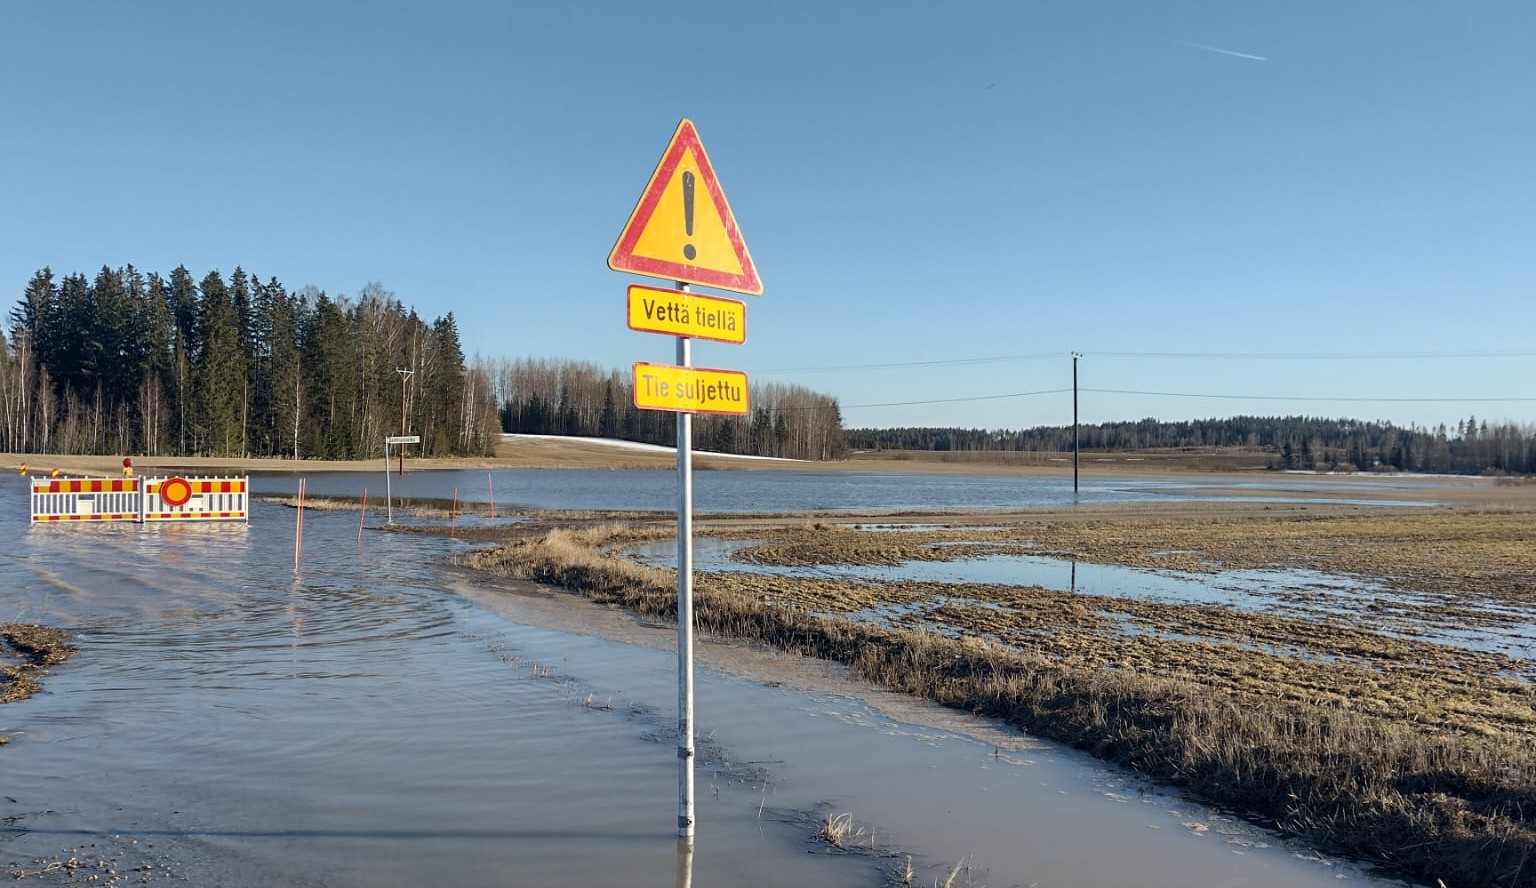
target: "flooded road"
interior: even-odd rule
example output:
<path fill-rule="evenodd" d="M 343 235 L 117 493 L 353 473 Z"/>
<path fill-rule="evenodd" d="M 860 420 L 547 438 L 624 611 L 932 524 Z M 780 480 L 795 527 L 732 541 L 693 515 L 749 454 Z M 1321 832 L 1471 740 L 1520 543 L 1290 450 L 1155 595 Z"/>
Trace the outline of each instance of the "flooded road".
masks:
<path fill-rule="evenodd" d="M 446 565 L 451 542 L 369 528 L 358 544 L 356 513 L 308 513 L 302 566 L 293 569 L 293 511 L 258 501 L 250 525 L 29 527 L 22 484 L 0 484 L 0 521 L 14 541 L 0 556 L 0 621 L 42 622 L 68 630 L 81 653 L 45 678 L 43 693 L 0 712 L 0 867 L 58 884 L 83 882 L 93 866 L 124 880 L 238 886 L 575 885 L 677 884 L 684 875 L 697 885 L 878 885 L 911 854 L 916 884 L 940 883 L 958 865 L 955 885 L 1367 885 L 1361 872 L 1285 845 L 1284 841 L 1061 749 L 848 682 L 833 668 L 722 645 L 703 644 L 699 680 L 698 840 L 692 860 L 681 860 L 676 847 L 675 657 L 666 649 L 676 634 L 570 598 L 499 586 Z M 833 852 L 808 840 L 823 816 L 851 814 L 865 853 Z"/>

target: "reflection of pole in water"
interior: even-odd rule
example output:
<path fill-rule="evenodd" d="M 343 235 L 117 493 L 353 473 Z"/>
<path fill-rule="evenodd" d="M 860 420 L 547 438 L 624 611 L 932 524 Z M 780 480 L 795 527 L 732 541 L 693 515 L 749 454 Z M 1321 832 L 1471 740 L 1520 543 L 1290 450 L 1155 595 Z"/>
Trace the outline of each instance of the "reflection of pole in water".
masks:
<path fill-rule="evenodd" d="M 1072 559 L 1071 564 L 1070 587 L 1070 591 L 1074 593 L 1077 591 L 1076 586 L 1076 575 L 1077 563 L 1076 559 Z"/>
<path fill-rule="evenodd" d="M 677 843 L 677 877 L 676 884 L 677 888 L 691 888 L 692 878 L 694 843 L 694 837 L 690 835 L 679 839 Z"/>
<path fill-rule="evenodd" d="M 290 589 L 286 610 L 291 626 L 292 641 L 290 643 L 290 652 L 292 667 L 289 677 L 293 678 L 298 676 L 298 668 L 299 652 L 303 636 L 304 621 L 298 607 L 298 600 L 302 590 L 300 578 L 296 576 Z"/>

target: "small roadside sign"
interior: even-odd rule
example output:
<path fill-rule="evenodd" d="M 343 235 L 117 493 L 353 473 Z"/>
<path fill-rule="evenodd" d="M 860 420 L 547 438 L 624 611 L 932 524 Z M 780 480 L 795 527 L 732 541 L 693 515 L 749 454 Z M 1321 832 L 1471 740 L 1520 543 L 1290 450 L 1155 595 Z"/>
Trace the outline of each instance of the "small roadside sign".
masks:
<path fill-rule="evenodd" d="M 391 445 L 406 444 L 419 444 L 421 440 L 419 436 L 411 435 L 413 436 L 391 436 L 386 438 L 386 443 Z"/>
<path fill-rule="evenodd" d="M 731 210 L 691 120 L 682 119 L 607 260 L 611 269 L 754 295 L 764 292 L 761 282 Z"/>
<path fill-rule="evenodd" d="M 731 415 L 745 415 L 749 412 L 747 375 L 741 371 L 698 368 L 637 362 L 633 366 L 634 403 L 637 408 L 685 413 L 701 413 Z"/>
<path fill-rule="evenodd" d="M 628 287 L 628 325 L 632 330 L 711 340 L 741 345 L 746 339 L 746 305 L 741 301 L 681 291 L 634 285 Z"/>

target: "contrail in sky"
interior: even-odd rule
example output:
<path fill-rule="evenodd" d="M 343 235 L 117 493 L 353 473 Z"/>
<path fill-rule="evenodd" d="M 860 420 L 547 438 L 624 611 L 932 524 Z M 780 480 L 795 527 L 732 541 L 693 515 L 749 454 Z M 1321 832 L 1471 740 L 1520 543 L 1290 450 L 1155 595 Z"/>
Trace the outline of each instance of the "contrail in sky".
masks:
<path fill-rule="evenodd" d="M 1246 59 L 1258 61 L 1268 61 L 1267 57 L 1240 52 L 1213 46 L 1190 42 L 1180 41 L 1181 45 L 1214 53 Z"/>

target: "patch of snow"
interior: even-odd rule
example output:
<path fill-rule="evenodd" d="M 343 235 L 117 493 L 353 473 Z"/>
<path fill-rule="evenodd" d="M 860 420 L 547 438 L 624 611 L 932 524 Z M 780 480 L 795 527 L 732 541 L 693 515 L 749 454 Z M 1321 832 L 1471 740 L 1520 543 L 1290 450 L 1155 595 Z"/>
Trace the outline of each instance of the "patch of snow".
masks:
<path fill-rule="evenodd" d="M 578 443 L 602 446 L 618 450 L 626 450 L 670 454 L 677 452 L 674 446 L 657 445 L 611 438 L 545 435 L 516 433 L 503 433 L 501 437 L 505 441 L 523 440 L 551 442 Z M 764 460 L 776 462 L 795 463 L 800 460 L 752 455 L 728 454 L 694 449 L 694 454 L 728 459 L 751 460 Z"/>

